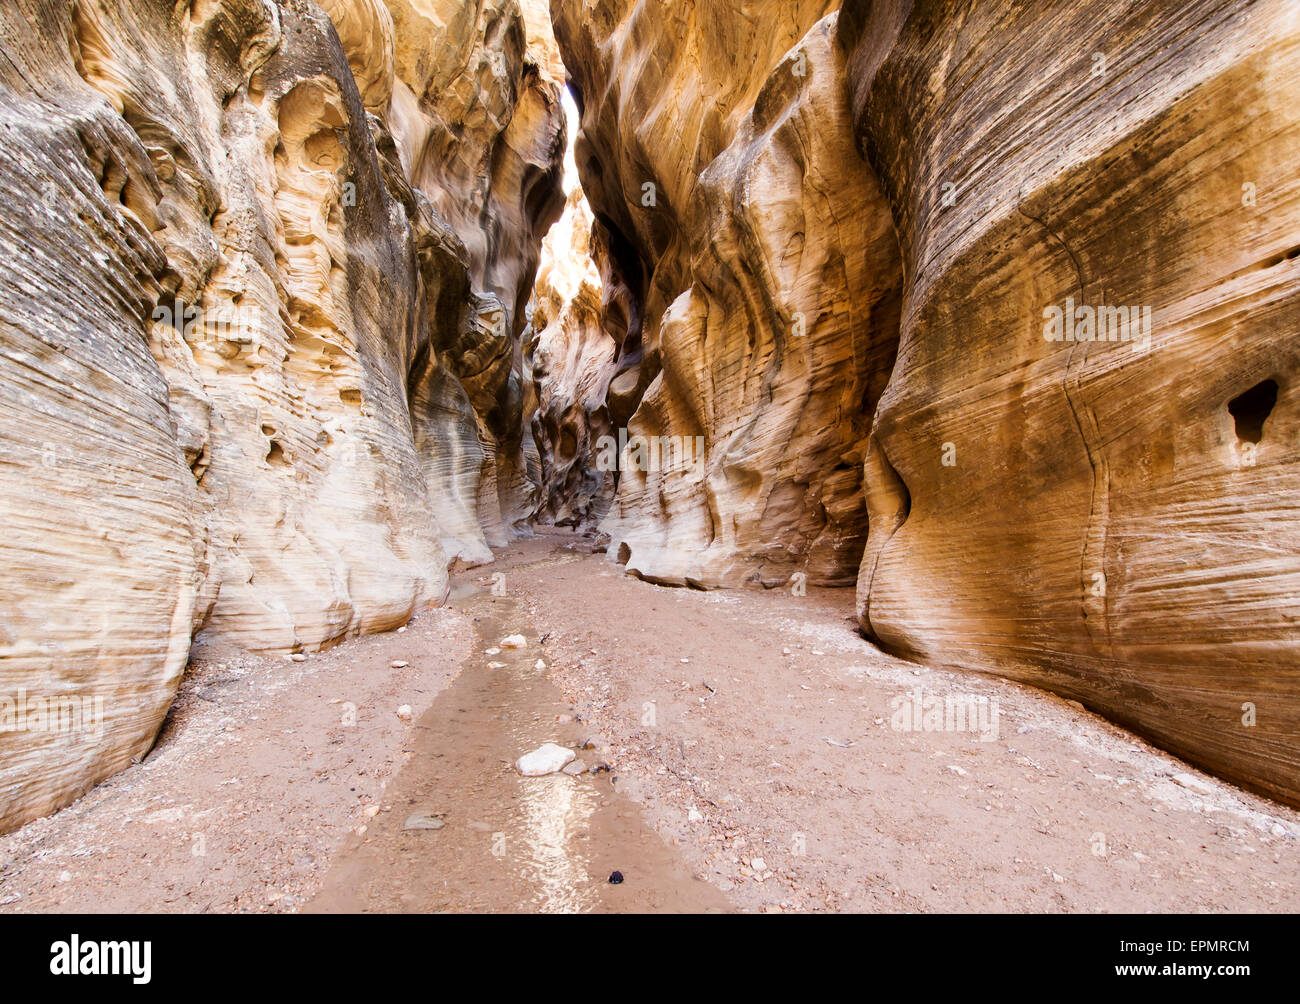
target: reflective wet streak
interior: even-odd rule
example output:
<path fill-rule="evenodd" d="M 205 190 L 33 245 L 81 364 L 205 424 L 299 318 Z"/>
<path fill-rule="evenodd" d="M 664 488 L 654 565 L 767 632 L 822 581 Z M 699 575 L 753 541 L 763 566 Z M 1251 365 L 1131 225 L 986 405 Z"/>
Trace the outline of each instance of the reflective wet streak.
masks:
<path fill-rule="evenodd" d="M 588 738 L 581 723 L 559 724 L 556 717 L 569 710 L 556 687 L 533 667 L 543 654 L 535 627 L 515 600 L 475 586 L 470 572 L 453 597 L 453 604 L 473 617 L 480 636 L 479 655 L 419 722 L 411 760 L 390 784 L 382 808 L 361 836 L 352 834 L 308 912 L 583 912 L 718 911 L 729 909 L 723 895 L 691 875 L 676 853 L 645 825 L 635 804 L 617 792 L 609 774 L 523 778 L 513 768 L 514 759 L 548 741 L 575 748 L 589 766 L 603 761 L 603 751 L 578 749 Z M 436 830 L 402 830 L 403 824 L 415 812 L 436 816 L 446 825 Z M 485 655 L 504 635 L 524 633 L 529 647 Z M 439 653 L 415 651 L 411 659 L 437 658 Z M 607 879 L 617 869 L 625 882 L 612 886 Z M 374 714 L 392 713 L 391 709 L 371 709 Z M 364 742 L 363 728 L 353 741 Z"/>

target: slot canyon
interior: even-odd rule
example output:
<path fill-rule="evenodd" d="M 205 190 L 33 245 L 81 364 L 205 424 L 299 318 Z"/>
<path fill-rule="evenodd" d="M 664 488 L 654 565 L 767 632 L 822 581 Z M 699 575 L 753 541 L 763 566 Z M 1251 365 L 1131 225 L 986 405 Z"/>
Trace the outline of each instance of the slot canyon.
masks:
<path fill-rule="evenodd" d="M 0 6 L 0 245 L 0 912 L 1119 912 L 1300 910 L 1300 4 L 1289 0 L 253 0 L 5 0 Z"/>

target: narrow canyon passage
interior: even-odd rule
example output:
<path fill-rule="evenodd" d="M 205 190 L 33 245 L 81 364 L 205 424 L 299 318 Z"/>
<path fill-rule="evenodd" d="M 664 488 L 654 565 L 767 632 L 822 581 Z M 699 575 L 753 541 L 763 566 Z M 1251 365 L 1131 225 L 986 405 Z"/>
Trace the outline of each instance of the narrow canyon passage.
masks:
<path fill-rule="evenodd" d="M 1295 0 L 1041 0 L 6 0 L 0 7 L 0 179 L 10 196 L 0 215 L 0 910 L 235 912 L 667 912 L 1300 910 L 1300 392 L 1300 7 Z M 540 748 L 571 763 L 534 777 L 519 761 Z"/>
<path fill-rule="evenodd" d="M 359 639 L 285 669 L 283 660 L 242 658 L 196 664 L 158 749 L 63 812 L 0 839 L 0 881 L 9 896 L 4 909 L 324 911 L 963 910 L 1294 910 L 1300 907 L 1300 814 L 1208 777 L 1060 698 L 996 678 L 910 664 L 882 654 L 853 631 L 851 591 L 831 589 L 709 592 L 655 586 L 626 575 L 583 536 L 552 531 L 503 549 L 495 564 L 457 574 L 449 607 L 420 614 L 406 630 Z M 971 717 L 966 731 L 913 729 L 907 711 L 934 698 L 986 699 L 997 716 Z M 520 778 L 511 762 L 547 740 L 573 747 L 587 767 L 609 766 L 610 773 Z M 436 829 L 402 829 L 414 815 L 438 820 Z M 502 636 L 523 633 L 526 649 L 499 649 Z"/>

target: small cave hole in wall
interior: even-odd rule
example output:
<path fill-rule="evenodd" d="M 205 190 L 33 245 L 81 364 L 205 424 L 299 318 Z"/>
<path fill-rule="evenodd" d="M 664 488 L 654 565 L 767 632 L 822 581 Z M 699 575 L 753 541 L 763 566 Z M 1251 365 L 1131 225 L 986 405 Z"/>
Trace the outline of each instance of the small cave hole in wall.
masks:
<path fill-rule="evenodd" d="M 1266 379 L 1228 402 L 1228 409 L 1234 420 L 1236 435 L 1240 441 L 1258 444 L 1263 439 L 1263 426 L 1276 404 L 1279 388 L 1277 383 L 1272 379 Z"/>

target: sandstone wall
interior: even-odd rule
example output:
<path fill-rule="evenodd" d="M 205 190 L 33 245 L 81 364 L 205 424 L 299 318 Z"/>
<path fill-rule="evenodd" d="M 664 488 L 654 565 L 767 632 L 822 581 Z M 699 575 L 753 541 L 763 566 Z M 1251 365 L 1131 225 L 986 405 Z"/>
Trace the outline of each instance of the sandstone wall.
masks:
<path fill-rule="evenodd" d="M 60 722 L 0 700 L 0 830 L 56 808 L 149 749 L 182 674 L 192 639 L 260 651 L 310 651 L 362 632 L 390 629 L 446 594 L 448 560 L 488 560 L 484 523 L 499 538 L 530 504 L 518 428 L 521 316 L 542 232 L 563 204 L 558 182 L 563 140 L 557 85 L 534 65 L 518 3 L 379 3 L 375 0 L 168 2 L 157 0 L 14 0 L 0 10 L 7 57 L 0 69 L 7 141 L 0 149 L 0 174 L 10 198 L 0 218 L 7 253 L 0 262 L 0 508 L 10 529 L 0 547 L 0 699 L 62 699 Z"/>
<path fill-rule="evenodd" d="M 850 584 L 856 577 L 866 530 L 861 473 L 870 416 L 892 366 L 901 278 L 889 209 L 877 184 L 855 153 L 843 54 L 835 42 L 833 4 L 702 4 L 670 9 L 603 0 L 589 3 L 552 3 L 557 34 L 583 107 L 576 162 L 597 218 L 607 290 L 607 329 L 619 347 L 619 367 L 608 396 L 611 419 L 631 435 L 672 443 L 672 460 L 625 451 L 614 504 L 601 527 L 611 535 L 611 551 L 635 573 L 656 581 L 707 586 L 788 582 L 797 571 L 816 584 Z"/>
<path fill-rule="evenodd" d="M 554 1 L 557 36 L 583 109 L 577 163 L 596 218 L 592 243 L 604 278 L 603 324 L 619 355 L 607 402 L 612 424 L 649 435 L 705 437 L 706 465 L 694 474 L 622 471 L 609 517 L 610 552 L 637 574 L 670 584 L 781 583 L 794 570 L 829 584 L 856 580 L 862 630 L 899 653 L 1015 676 L 1078 699 L 1200 765 L 1293 802 L 1300 799 L 1300 661 L 1295 604 L 1300 588 L 1295 380 L 1300 189 L 1293 181 L 1300 112 L 1300 12 L 1281 0 L 1200 0 L 1185 4 L 868 2 L 838 4 L 696 4 L 666 9 L 616 0 Z M 1066 339 L 1065 311 L 1114 326 L 1115 340 Z M 793 79 L 788 68 L 802 54 L 808 75 Z"/>
<path fill-rule="evenodd" d="M 1077 3 L 875 4 L 853 1 L 842 14 L 860 139 L 890 198 L 908 275 L 897 367 L 877 412 L 868 465 L 871 535 L 858 588 L 863 628 L 883 643 L 919 657 L 994 668 L 1074 697 L 1204 766 L 1292 801 L 1300 800 L 1300 639 L 1296 627 L 1300 581 L 1300 487 L 1296 331 L 1300 318 L 1300 190 L 1293 171 L 1300 148 L 1300 10 L 1287 2 Z M 1044 326 L 1069 297 L 1075 307 L 1152 307 L 1150 340 L 1048 342 Z"/>
<path fill-rule="evenodd" d="M 404 171 L 414 187 L 429 198 L 434 214 L 464 239 L 472 288 L 472 308 L 468 320 L 439 343 L 470 403 L 475 435 L 459 441 L 458 463 L 482 452 L 475 497 L 464 501 L 470 532 L 480 525 L 492 546 L 504 545 L 516 530 L 523 528 L 536 503 L 536 488 L 527 477 L 521 342 L 543 235 L 563 211 L 562 162 L 567 137 L 552 37 L 533 0 L 522 11 L 517 0 L 388 0 L 395 26 L 397 75 L 389 118 Z M 477 561 L 488 558 L 482 543 L 466 552 Z"/>
<path fill-rule="evenodd" d="M 592 216 L 580 186 L 572 188 L 564 215 L 545 238 L 532 303 L 531 326 L 525 340 L 526 369 L 531 375 L 535 395 L 531 413 L 531 431 L 539 453 L 539 498 L 535 522 L 591 530 L 607 512 L 616 486 L 613 466 L 601 462 L 601 446 L 616 441 L 616 432 L 609 418 L 607 396 L 616 365 L 616 345 L 602 327 L 602 281 L 591 255 Z"/>

